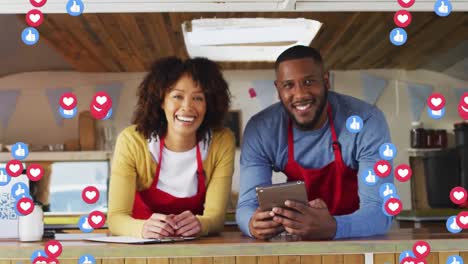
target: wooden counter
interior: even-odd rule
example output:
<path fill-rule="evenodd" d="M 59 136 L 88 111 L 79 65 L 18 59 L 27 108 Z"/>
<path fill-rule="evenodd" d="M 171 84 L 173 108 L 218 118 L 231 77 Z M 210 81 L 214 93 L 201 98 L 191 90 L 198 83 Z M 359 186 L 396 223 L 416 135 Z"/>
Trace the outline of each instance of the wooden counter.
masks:
<path fill-rule="evenodd" d="M 415 241 L 426 240 L 431 246 L 431 255 L 427 258 L 428 263 L 443 264 L 449 255 L 459 254 L 468 261 L 468 233 L 452 234 L 445 230 L 409 229 L 397 229 L 384 236 L 376 236 L 371 238 L 330 241 L 299 241 L 295 242 L 279 241 L 270 242 L 264 241 L 257 241 L 243 236 L 237 232 L 225 232 L 221 236 L 202 238 L 198 240 L 176 243 L 141 245 L 109 244 L 104 243 L 88 242 L 82 240 L 70 241 L 60 241 L 63 246 L 63 251 L 59 260 L 61 264 L 76 264 L 78 257 L 84 254 L 91 254 L 98 260 L 98 264 L 121 264 L 200 263 L 261 264 L 265 263 L 298 264 L 314 263 L 321 264 L 342 263 L 363 264 L 374 263 L 397 264 L 399 255 L 403 250 L 411 250 Z M 29 258 L 36 249 L 43 249 L 45 242 L 31 243 L 21 243 L 15 240 L 0 240 L 0 264 L 30 263 Z"/>

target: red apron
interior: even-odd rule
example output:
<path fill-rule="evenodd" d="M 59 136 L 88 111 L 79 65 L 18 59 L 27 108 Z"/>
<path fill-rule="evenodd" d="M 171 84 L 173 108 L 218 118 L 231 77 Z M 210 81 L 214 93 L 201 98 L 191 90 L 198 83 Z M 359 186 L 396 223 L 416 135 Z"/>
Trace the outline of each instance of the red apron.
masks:
<path fill-rule="evenodd" d="M 198 184 L 197 192 L 194 196 L 183 198 L 175 197 L 161 190 L 157 189 L 157 185 L 161 166 L 164 142 L 164 137 L 160 141 L 160 153 L 154 179 L 149 189 L 147 189 L 136 193 L 133 208 L 132 217 L 138 219 L 147 219 L 154 213 L 159 213 L 168 215 L 171 214 L 179 214 L 187 210 L 191 211 L 194 215 L 203 215 L 206 190 L 205 183 L 205 176 L 203 168 L 202 158 L 198 144 L 196 145 L 196 149 Z"/>
<path fill-rule="evenodd" d="M 292 122 L 290 118 L 288 126 L 288 160 L 283 172 L 285 173 L 289 181 L 304 181 L 307 191 L 309 201 L 320 198 L 327 204 L 329 210 L 332 215 L 342 215 L 349 214 L 359 209 L 358 183 L 357 176 L 357 170 L 347 167 L 343 161 L 339 143 L 337 139 L 332 116 L 332 110 L 329 103 L 327 109 L 331 132 L 333 145 L 332 144 L 335 160 L 320 169 L 308 169 L 304 168 L 294 160 L 294 146 Z"/>

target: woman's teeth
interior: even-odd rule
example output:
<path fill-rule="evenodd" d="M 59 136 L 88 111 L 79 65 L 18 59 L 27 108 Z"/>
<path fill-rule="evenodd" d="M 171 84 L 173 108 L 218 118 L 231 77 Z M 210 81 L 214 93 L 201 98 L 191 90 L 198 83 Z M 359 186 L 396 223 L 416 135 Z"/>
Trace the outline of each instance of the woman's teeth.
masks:
<path fill-rule="evenodd" d="M 191 122 L 196 118 L 192 117 L 180 116 L 176 116 L 176 119 L 183 122 Z"/>

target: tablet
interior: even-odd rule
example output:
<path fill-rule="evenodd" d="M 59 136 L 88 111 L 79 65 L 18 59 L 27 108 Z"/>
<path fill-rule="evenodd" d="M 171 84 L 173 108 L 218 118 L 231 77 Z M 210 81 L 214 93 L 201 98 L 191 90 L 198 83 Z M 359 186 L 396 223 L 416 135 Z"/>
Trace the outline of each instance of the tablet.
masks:
<path fill-rule="evenodd" d="M 263 211 L 268 211 L 275 207 L 280 207 L 284 208 L 286 206 L 284 204 L 286 200 L 292 200 L 306 204 L 308 203 L 308 198 L 304 182 L 302 181 L 294 181 L 296 182 L 291 182 L 276 184 L 269 186 L 256 188 L 257 197 L 259 204 L 259 208 Z"/>

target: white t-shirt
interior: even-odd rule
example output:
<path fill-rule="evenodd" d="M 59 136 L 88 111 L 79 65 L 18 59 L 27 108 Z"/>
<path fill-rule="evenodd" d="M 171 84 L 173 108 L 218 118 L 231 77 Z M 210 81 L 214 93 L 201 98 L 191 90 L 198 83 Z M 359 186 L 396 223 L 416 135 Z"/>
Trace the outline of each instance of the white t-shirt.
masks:
<path fill-rule="evenodd" d="M 194 196 L 197 192 L 198 188 L 197 167 L 196 147 L 184 152 L 175 152 L 163 147 L 162 165 L 160 169 L 159 180 L 157 184 L 157 188 L 175 197 L 184 198 Z M 148 142 L 148 147 L 154 161 L 157 163 L 159 159 L 160 146 L 159 145 L 159 139 L 156 137 L 155 139 Z M 198 143 L 203 161 L 207 156 L 209 147 L 208 140 L 206 144 L 202 140 Z"/>

